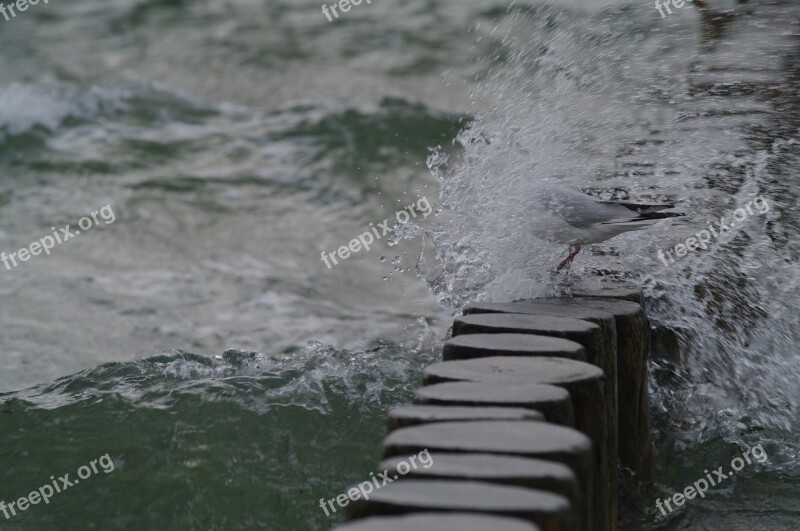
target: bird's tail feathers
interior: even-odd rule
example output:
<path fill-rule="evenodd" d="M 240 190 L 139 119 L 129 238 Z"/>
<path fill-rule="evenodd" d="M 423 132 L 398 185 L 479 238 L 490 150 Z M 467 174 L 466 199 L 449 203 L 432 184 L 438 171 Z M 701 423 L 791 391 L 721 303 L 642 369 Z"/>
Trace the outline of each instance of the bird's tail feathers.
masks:
<path fill-rule="evenodd" d="M 639 216 L 633 218 L 617 219 L 602 223 L 604 225 L 628 225 L 635 226 L 639 225 L 646 226 L 656 220 L 668 218 L 685 216 L 685 213 L 675 212 L 641 212 Z"/>
<path fill-rule="evenodd" d="M 662 211 L 667 209 L 674 208 L 675 205 L 670 203 L 652 204 L 637 203 L 621 201 L 601 201 L 599 203 L 622 206 L 632 211 L 642 214 Z"/>
<path fill-rule="evenodd" d="M 661 219 L 675 217 L 681 217 L 685 216 L 685 213 L 679 212 L 670 212 L 648 211 L 642 211 L 638 219 Z"/>

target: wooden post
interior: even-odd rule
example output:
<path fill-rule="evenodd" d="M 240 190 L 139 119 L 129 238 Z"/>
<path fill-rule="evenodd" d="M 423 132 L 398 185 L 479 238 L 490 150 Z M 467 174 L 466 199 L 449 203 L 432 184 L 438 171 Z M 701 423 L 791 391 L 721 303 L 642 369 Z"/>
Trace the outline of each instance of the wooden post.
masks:
<path fill-rule="evenodd" d="M 335 527 L 333 531 L 428 531 L 432 530 L 441 531 L 541 531 L 541 528 L 534 524 L 513 518 L 470 513 L 456 512 L 452 513 L 416 513 L 405 515 L 385 517 L 370 517 L 342 524 Z"/>
<path fill-rule="evenodd" d="M 558 316 L 492 313 L 466 315 L 455 319 L 453 327 L 453 337 L 468 334 L 490 334 L 494 333 L 531 334 L 562 338 L 579 343 L 587 350 L 587 357 L 589 350 L 603 352 L 600 343 L 604 340 L 600 326 L 589 321 Z"/>
<path fill-rule="evenodd" d="M 443 357 L 445 361 L 492 356 L 554 356 L 583 361 L 586 361 L 586 351 L 580 344 L 563 339 L 527 334 L 471 334 L 454 337 L 444 343 Z"/>
<path fill-rule="evenodd" d="M 434 453 L 431 458 L 436 466 L 418 467 L 408 472 L 408 479 L 447 479 L 479 481 L 538 489 L 557 493 L 569 499 L 573 507 L 580 507 L 580 500 L 576 477 L 570 468 L 561 463 L 539 459 L 487 454 L 468 454 Z M 398 465 L 403 469 L 408 468 L 401 463 L 408 463 L 408 456 L 385 459 L 378 469 L 388 471 L 390 477 L 398 473 Z"/>
<path fill-rule="evenodd" d="M 599 297 L 612 299 L 625 300 L 636 303 L 644 307 L 645 302 L 643 292 L 637 285 L 626 282 L 603 280 L 600 285 L 590 286 L 581 286 L 570 290 L 573 297 Z"/>
<path fill-rule="evenodd" d="M 388 414 L 387 431 L 391 432 L 398 428 L 435 422 L 485 420 L 545 420 L 543 413 L 535 410 L 518 407 L 462 407 L 446 405 L 414 405 L 393 408 Z"/>
<path fill-rule="evenodd" d="M 348 518 L 362 518 L 368 516 L 394 515 L 418 512 L 443 512 L 464 511 L 516 517 L 536 524 L 544 531 L 561 531 L 567 529 L 574 529 L 573 512 L 567 499 L 560 495 L 545 491 L 473 481 L 441 480 L 423 480 L 403 479 L 383 486 L 369 494 L 369 500 L 359 498 L 349 503 L 345 508 Z"/>
<path fill-rule="evenodd" d="M 574 410 L 569 392 L 563 388 L 554 386 L 533 384 L 506 386 L 476 382 L 451 382 L 421 387 L 415 392 L 414 402 L 420 404 L 431 404 L 455 406 L 490 406 L 508 408 L 527 408 L 542 413 L 547 421 L 571 427 L 575 427 Z"/>

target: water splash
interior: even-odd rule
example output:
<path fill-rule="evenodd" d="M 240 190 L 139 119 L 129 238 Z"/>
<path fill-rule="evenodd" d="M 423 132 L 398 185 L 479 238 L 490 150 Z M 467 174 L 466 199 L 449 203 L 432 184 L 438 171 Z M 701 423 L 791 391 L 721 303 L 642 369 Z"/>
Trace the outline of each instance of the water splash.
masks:
<path fill-rule="evenodd" d="M 700 53 L 691 38 L 682 50 L 639 19 L 635 32 L 611 10 L 597 14 L 589 25 L 552 6 L 533 11 L 511 9 L 500 30 L 506 32 L 493 68 L 482 74 L 473 97 L 476 118 L 455 138 L 455 149 L 439 146 L 428 159 L 428 167 L 441 186 L 436 226 L 428 227 L 418 270 L 443 306 L 456 314 L 466 303 L 487 299 L 507 300 L 556 294 L 563 289 L 549 275 L 565 250 L 535 237 L 538 214 L 529 207 L 543 186 L 555 184 L 615 198 L 678 200 L 688 217 L 660 224 L 648 231 L 624 235 L 598 247 L 600 252 L 581 254 L 572 274 L 581 279 L 601 271 L 617 271 L 643 286 L 650 301 L 648 311 L 656 326 L 677 332 L 683 358 L 677 364 L 658 361 L 655 369 L 672 373 L 653 388 L 655 405 L 670 416 L 677 437 L 690 447 L 719 437 L 744 444 L 752 433 L 767 430 L 776 441 L 785 443 L 798 423 L 800 369 L 793 354 L 800 337 L 796 298 L 800 277 L 795 240 L 799 229 L 791 214 L 797 204 L 797 168 L 788 158 L 797 159 L 795 138 L 772 138 L 765 149 L 752 140 L 752 131 L 729 128 L 721 139 L 716 124 L 680 125 L 686 109 L 710 107 L 719 102 L 688 93 L 681 73 Z M 774 208 L 765 216 L 756 215 L 712 244 L 708 252 L 694 253 L 666 269 L 657 258 L 657 249 L 672 247 L 758 194 L 766 196 Z M 732 109 L 756 104 L 722 101 Z"/>

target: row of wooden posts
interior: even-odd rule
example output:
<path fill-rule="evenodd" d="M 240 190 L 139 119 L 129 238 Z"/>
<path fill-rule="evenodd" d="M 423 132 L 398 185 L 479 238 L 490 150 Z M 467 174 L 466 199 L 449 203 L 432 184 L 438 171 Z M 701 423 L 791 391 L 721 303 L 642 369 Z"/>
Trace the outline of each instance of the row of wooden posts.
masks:
<path fill-rule="evenodd" d="M 414 404 L 390 411 L 381 470 L 399 479 L 346 506 L 348 522 L 335 528 L 340 531 L 444 531 L 617 530 L 617 499 L 620 486 L 635 492 L 653 479 L 647 381 L 650 329 L 640 290 L 622 285 L 606 285 L 602 288 L 578 291 L 570 298 L 535 299 L 511 303 L 483 303 L 470 306 L 453 324 L 452 338 L 445 342 L 442 361 L 425 368 L 423 386 L 415 392 Z M 434 463 L 399 475 L 397 465 L 427 449 Z"/>

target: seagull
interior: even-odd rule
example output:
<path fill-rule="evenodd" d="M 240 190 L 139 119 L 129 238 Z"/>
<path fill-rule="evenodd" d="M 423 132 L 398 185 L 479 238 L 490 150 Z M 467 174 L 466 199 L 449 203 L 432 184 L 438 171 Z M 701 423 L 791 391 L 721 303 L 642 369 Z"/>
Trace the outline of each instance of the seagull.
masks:
<path fill-rule="evenodd" d="M 556 272 L 569 267 L 583 245 L 603 242 L 625 232 L 644 229 L 660 219 L 686 215 L 678 212 L 661 212 L 675 206 L 669 203 L 649 204 L 620 201 L 604 201 L 580 192 L 559 188 L 547 188 L 539 195 L 540 207 L 553 215 L 540 220 L 537 230 L 546 240 L 569 245 L 569 255 L 558 265 Z"/>

